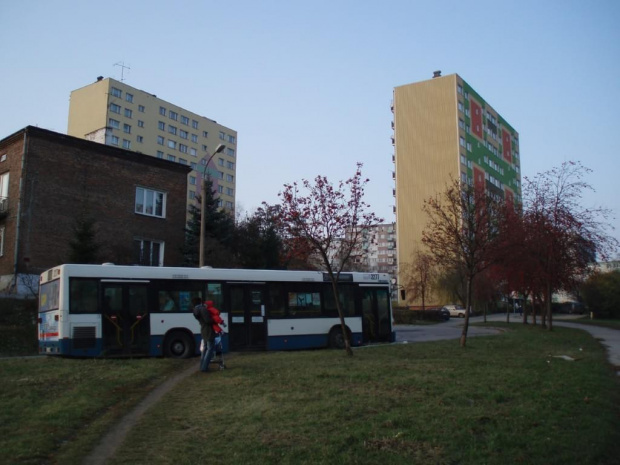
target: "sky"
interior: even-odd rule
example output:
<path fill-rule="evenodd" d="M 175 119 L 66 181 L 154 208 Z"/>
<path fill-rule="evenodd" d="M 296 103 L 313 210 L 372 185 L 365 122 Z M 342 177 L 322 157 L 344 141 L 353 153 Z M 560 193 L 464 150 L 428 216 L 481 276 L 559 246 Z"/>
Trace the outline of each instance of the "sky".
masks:
<path fill-rule="evenodd" d="M 612 235 L 620 240 L 620 203 L 617 198 L 620 157 L 614 141 L 620 131 L 620 0 L 499 0 L 488 1 L 378 0 L 237 0 L 117 1 L 97 2 L 78 0 L 0 0 L 0 55 L 3 65 L 0 81 L 0 140 L 30 124 L 66 134 L 70 92 L 95 81 L 98 75 L 121 80 L 121 62 L 130 68 L 123 72 L 123 82 L 238 131 L 237 164 L 237 209 L 250 213 L 264 201 L 275 205 L 284 184 L 325 175 L 332 183 L 352 177 L 358 161 L 363 163 L 363 175 L 369 178 L 365 198 L 373 211 L 387 222 L 394 222 L 390 101 L 394 87 L 431 78 L 436 69 L 444 75 L 458 73 L 519 132 L 522 176 L 532 177 L 568 161 L 580 161 L 593 171 L 586 179 L 596 191 L 583 197 L 584 208 L 604 207 L 613 210 Z"/>

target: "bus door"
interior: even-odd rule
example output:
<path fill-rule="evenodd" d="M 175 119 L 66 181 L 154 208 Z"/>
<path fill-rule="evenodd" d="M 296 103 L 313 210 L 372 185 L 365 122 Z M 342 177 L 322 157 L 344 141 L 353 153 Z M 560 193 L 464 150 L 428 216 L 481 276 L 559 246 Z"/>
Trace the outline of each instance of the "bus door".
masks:
<path fill-rule="evenodd" d="M 102 315 L 103 355 L 112 355 L 149 354 L 149 338 L 150 334 L 148 313 L 147 282 L 102 282 Z"/>
<path fill-rule="evenodd" d="M 247 349 L 262 350 L 266 349 L 267 333 L 265 304 L 266 290 L 266 286 L 261 284 L 230 284 L 228 288 L 230 308 L 229 317 L 229 340 L 231 350 L 240 350 Z"/>
<path fill-rule="evenodd" d="M 390 309 L 390 300 L 389 289 L 382 287 L 361 287 L 362 293 L 362 329 L 364 342 L 387 342 L 391 341 L 392 334 L 392 329 Z"/>

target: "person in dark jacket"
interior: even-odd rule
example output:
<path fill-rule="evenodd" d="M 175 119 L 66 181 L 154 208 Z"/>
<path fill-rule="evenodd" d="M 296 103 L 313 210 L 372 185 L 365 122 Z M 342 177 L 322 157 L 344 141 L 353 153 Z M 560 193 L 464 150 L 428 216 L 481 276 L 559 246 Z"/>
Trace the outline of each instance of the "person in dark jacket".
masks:
<path fill-rule="evenodd" d="M 201 299 L 197 297 L 192 300 L 195 312 L 198 314 L 198 318 L 201 328 L 201 335 L 204 345 L 204 349 L 201 354 L 200 363 L 200 372 L 209 372 L 209 365 L 214 354 L 215 348 L 215 332 L 213 329 L 214 321 L 206 306 L 202 304 Z"/>

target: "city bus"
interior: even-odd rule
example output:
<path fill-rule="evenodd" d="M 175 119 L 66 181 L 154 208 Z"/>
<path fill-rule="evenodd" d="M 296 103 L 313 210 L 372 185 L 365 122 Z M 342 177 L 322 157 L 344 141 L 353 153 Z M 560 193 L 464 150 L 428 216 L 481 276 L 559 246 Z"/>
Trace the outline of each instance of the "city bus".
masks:
<path fill-rule="evenodd" d="M 344 341 L 331 283 L 327 274 L 316 271 L 292 271 L 162 267 L 64 264 L 46 271 L 40 276 L 38 322 L 39 350 L 41 354 L 90 357 L 107 356 L 163 356 L 175 358 L 186 358 L 199 353 L 200 343 L 199 324 L 192 313 L 192 299 L 197 297 L 204 301 L 211 300 L 220 311 L 226 325 L 223 341 L 224 350 L 288 350 L 327 347 L 343 347 Z M 348 335 L 353 347 L 369 343 L 394 341 L 390 292 L 390 278 L 388 274 L 352 272 L 340 274 L 339 291 Z"/>

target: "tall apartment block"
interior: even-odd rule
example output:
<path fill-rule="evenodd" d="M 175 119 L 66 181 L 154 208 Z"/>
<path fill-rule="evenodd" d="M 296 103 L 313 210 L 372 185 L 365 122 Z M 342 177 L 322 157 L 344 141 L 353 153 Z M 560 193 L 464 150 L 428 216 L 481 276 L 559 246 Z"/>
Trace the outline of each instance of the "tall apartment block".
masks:
<path fill-rule="evenodd" d="M 187 203 L 191 203 L 196 195 L 200 195 L 201 184 L 209 159 L 220 143 L 225 145 L 225 150 L 214 156 L 207 172 L 214 184 L 221 207 L 233 212 L 235 207 L 236 179 L 237 132 L 214 121 L 158 98 L 154 95 L 110 78 L 99 77 L 96 82 L 71 92 L 68 127 L 68 135 L 123 148 L 192 167 L 188 177 Z"/>
<path fill-rule="evenodd" d="M 484 187 L 489 195 L 504 197 L 508 201 L 521 201 L 521 183 L 518 133 L 488 102 L 457 74 L 443 76 L 436 71 L 433 79 L 394 88 L 392 107 L 393 117 L 394 172 L 399 276 L 403 265 L 411 261 L 412 254 L 420 244 L 427 218 L 423 210 L 423 201 L 444 191 L 451 179 L 459 179 L 463 182 Z"/>

